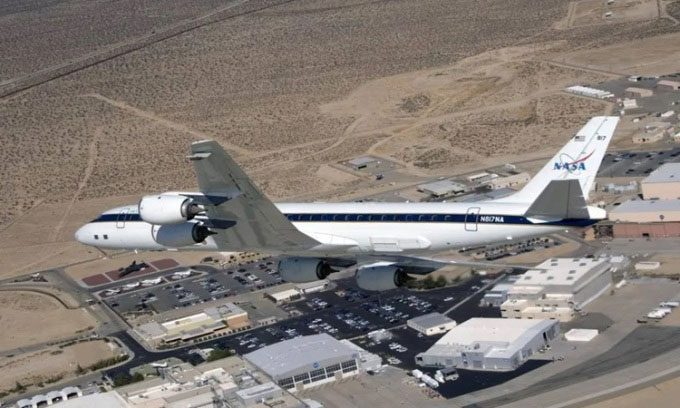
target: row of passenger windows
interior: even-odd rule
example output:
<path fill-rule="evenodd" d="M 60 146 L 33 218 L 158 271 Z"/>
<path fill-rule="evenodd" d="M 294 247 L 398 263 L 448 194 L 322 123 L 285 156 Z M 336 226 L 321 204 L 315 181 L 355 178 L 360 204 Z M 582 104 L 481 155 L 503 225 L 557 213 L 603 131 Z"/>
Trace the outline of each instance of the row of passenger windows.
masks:
<path fill-rule="evenodd" d="M 287 216 L 290 221 L 324 221 L 328 222 L 335 221 L 353 221 L 376 222 L 444 222 L 463 221 L 467 218 L 474 221 L 478 216 L 475 214 L 382 214 L 288 214 Z"/>

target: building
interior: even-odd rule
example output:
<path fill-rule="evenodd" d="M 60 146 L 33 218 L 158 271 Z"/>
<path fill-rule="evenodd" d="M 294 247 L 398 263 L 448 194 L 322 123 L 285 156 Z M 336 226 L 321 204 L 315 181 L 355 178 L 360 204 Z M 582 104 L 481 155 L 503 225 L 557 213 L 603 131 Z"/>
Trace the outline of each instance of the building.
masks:
<path fill-rule="evenodd" d="M 490 289 L 486 291 L 481 302 L 484 306 L 499 307 L 506 301 L 508 297 L 508 293 L 513 286 L 518 277 L 513 275 L 511 275 L 507 277 L 506 276 L 505 280 L 497 284 Z"/>
<path fill-rule="evenodd" d="M 379 166 L 381 161 L 374 157 L 370 156 L 361 156 L 348 161 L 347 163 L 351 168 L 358 171 L 361 170 L 375 168 Z"/>
<path fill-rule="evenodd" d="M 269 298 L 277 304 L 281 304 L 292 301 L 297 300 L 302 298 L 302 294 L 300 290 L 296 288 L 291 288 L 283 290 L 265 293 L 265 297 Z"/>
<path fill-rule="evenodd" d="M 632 138 L 633 143 L 639 144 L 654 143 L 662 140 L 666 135 L 666 130 L 656 130 L 651 132 L 637 133 Z"/>
<path fill-rule="evenodd" d="M 606 99 L 614 97 L 614 94 L 610 92 L 589 87 L 577 85 L 566 88 L 566 92 L 582 96 L 599 99 Z"/>
<path fill-rule="evenodd" d="M 155 344 L 162 343 L 169 343 L 188 340 L 210 334 L 217 331 L 227 329 L 236 329 L 249 325 L 248 313 L 234 304 L 229 302 L 216 307 L 206 308 L 201 312 L 191 315 L 159 323 L 154 321 L 137 326 L 135 330 L 143 339 L 149 343 Z"/>
<path fill-rule="evenodd" d="M 118 408 L 117 401 L 109 395 L 103 396 L 99 398 L 91 398 L 83 397 L 83 392 L 77 387 L 69 386 L 60 390 L 56 390 L 43 394 L 36 395 L 29 399 L 28 398 L 19 400 L 16 405 L 20 408 L 32 408 L 41 407 L 49 405 L 60 404 L 60 406 L 75 408 L 83 407 L 90 407 L 92 403 L 95 399 L 102 404 L 96 406 L 103 408 Z"/>
<path fill-rule="evenodd" d="M 429 336 L 444 333 L 450 330 L 456 326 L 456 322 L 445 315 L 435 312 L 412 318 L 407 320 L 407 326 L 425 335 Z"/>
<path fill-rule="evenodd" d="M 659 199 L 663 200 L 680 198 L 680 163 L 666 163 L 661 166 L 649 174 L 641 183 L 641 188 L 644 200 L 655 199 Z"/>
<path fill-rule="evenodd" d="M 611 210 L 609 214 L 609 218 L 611 222 L 611 233 L 614 238 L 649 238 L 680 237 L 680 199 L 674 199 L 672 200 L 632 200 L 625 202 Z"/>
<path fill-rule="evenodd" d="M 352 349 L 359 355 L 359 367 L 362 372 L 369 372 L 371 371 L 376 372 L 382 368 L 382 359 L 379 355 L 371 353 L 348 340 L 343 338 L 340 342 Z"/>
<path fill-rule="evenodd" d="M 264 402 L 280 398 L 284 395 L 284 391 L 278 386 L 272 382 L 268 382 L 256 385 L 252 387 L 236 391 L 236 395 L 239 401 L 244 407 L 249 407 Z"/>
<path fill-rule="evenodd" d="M 679 222 L 680 222 L 680 199 L 657 200 L 629 200 L 612 209 L 609 213 L 609 220 L 613 221 L 639 223 Z"/>
<path fill-rule="evenodd" d="M 649 97 L 653 96 L 653 90 L 644 88 L 636 87 L 629 87 L 625 89 L 624 96 L 628 98 L 640 98 Z"/>
<path fill-rule="evenodd" d="M 488 184 L 492 189 L 511 188 L 516 187 L 527 183 L 531 178 L 529 174 L 525 172 L 520 172 L 522 173 L 518 173 L 496 178 L 489 181 Z"/>
<path fill-rule="evenodd" d="M 622 107 L 625 111 L 629 111 L 635 109 L 639 107 L 636 99 L 631 99 L 627 98 L 622 101 Z"/>
<path fill-rule="evenodd" d="M 588 342 L 594 339 L 598 334 L 598 330 L 592 329 L 578 329 L 574 328 L 566 332 L 564 336 L 567 341 L 574 342 Z"/>
<path fill-rule="evenodd" d="M 418 354 L 415 359 L 417 364 L 424 367 L 453 368 L 487 371 L 511 371 L 517 369 L 535 353 L 542 349 L 556 338 L 559 334 L 559 323 L 552 320 L 524 320 L 493 318 L 472 318 L 452 329 L 426 351 Z"/>
<path fill-rule="evenodd" d="M 480 173 L 479 173 L 468 176 L 466 178 L 468 182 L 479 185 L 488 183 L 492 180 L 498 177 L 498 175 L 493 173 L 484 172 Z"/>
<path fill-rule="evenodd" d="M 327 289 L 330 285 L 330 281 L 326 279 L 314 281 L 311 282 L 301 283 L 295 285 L 296 289 L 303 294 L 308 294 L 313 293 L 320 292 Z"/>
<path fill-rule="evenodd" d="M 660 80 L 657 84 L 657 88 L 667 90 L 680 90 L 680 81 L 664 80 Z"/>
<path fill-rule="evenodd" d="M 326 333 L 315 335 L 303 336 L 273 344 L 244 355 L 245 359 L 271 377 L 280 387 L 294 392 L 359 374 L 360 364 L 359 354 L 356 350 L 337 340 Z"/>
<path fill-rule="evenodd" d="M 580 309 L 605 291 L 611 284 L 611 268 L 609 262 L 605 259 L 583 258 L 553 258 L 541 263 L 534 269 L 528 270 L 514 283 L 512 288 L 507 292 L 507 299 L 501 306 L 501 315 L 506 318 L 521 319 L 550 319 L 562 321 L 570 321 Z"/>
<path fill-rule="evenodd" d="M 433 197 L 443 197 L 451 195 L 461 194 L 467 191 L 467 186 L 461 183 L 450 180 L 439 180 L 432 182 L 418 185 L 417 187 L 418 191 L 428 194 Z"/>
<path fill-rule="evenodd" d="M 680 237 L 680 222 L 647 223 L 634 223 L 622 222 L 622 223 L 613 223 L 611 235 L 616 238 L 657 238 Z"/>

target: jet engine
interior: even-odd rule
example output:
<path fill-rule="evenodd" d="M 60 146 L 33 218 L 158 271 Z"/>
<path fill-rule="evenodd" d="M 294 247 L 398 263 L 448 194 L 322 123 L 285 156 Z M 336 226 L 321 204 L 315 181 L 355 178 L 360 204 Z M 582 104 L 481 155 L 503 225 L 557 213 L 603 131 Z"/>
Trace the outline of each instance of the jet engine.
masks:
<path fill-rule="evenodd" d="M 318 258 L 290 257 L 292 258 L 285 258 L 279 262 L 278 269 L 282 279 L 289 282 L 296 283 L 301 283 L 314 281 L 324 279 L 333 271 L 329 264 Z"/>
<path fill-rule="evenodd" d="M 358 286 L 362 289 L 370 291 L 384 291 L 394 289 L 403 286 L 409 279 L 409 275 L 397 266 L 389 265 L 380 265 L 378 266 L 367 266 L 358 269 L 355 278 Z"/>
<path fill-rule="evenodd" d="M 162 225 L 154 225 L 152 228 L 152 234 L 153 238 L 157 243 L 170 248 L 176 248 L 188 246 L 203 242 L 209 236 L 215 234 L 206 227 L 193 222 L 187 222 L 182 224 Z"/>
<path fill-rule="evenodd" d="M 178 195 L 161 194 L 161 195 L 144 196 L 138 204 L 140 217 L 146 222 L 159 225 L 176 224 L 193 219 L 198 214 L 202 211 L 199 205 L 195 203 L 189 198 L 184 196 Z"/>

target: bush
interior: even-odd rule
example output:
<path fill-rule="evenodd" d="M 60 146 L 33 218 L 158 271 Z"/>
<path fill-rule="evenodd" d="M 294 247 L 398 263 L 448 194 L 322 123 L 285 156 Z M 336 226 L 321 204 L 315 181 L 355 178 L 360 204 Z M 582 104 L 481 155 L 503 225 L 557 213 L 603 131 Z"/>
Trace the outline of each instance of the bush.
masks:
<path fill-rule="evenodd" d="M 95 371 L 104 368 L 112 366 L 127 360 L 128 355 L 121 355 L 106 359 L 102 360 L 95 363 L 88 367 L 88 370 Z"/>
<path fill-rule="evenodd" d="M 144 380 L 144 375 L 138 372 L 132 375 L 125 373 L 120 373 L 114 377 L 113 382 L 114 387 L 119 387 L 134 383 L 139 382 Z"/>
<path fill-rule="evenodd" d="M 229 357 L 233 355 L 232 351 L 228 349 L 217 348 L 213 350 L 212 350 L 208 356 L 206 360 L 207 361 L 209 362 Z"/>

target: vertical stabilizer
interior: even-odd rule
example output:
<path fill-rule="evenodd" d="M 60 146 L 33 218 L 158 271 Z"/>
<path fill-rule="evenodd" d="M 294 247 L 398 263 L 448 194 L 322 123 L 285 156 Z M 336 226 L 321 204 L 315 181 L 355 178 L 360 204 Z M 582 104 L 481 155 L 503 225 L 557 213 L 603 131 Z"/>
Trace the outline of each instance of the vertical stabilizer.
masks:
<path fill-rule="evenodd" d="M 586 201 L 592 187 L 600 165 L 619 120 L 617 116 L 598 116 L 591 119 L 528 183 L 523 189 L 512 195 L 498 200 L 503 202 L 532 203 L 546 188 L 554 180 L 578 180 L 580 185 L 583 197 Z"/>

